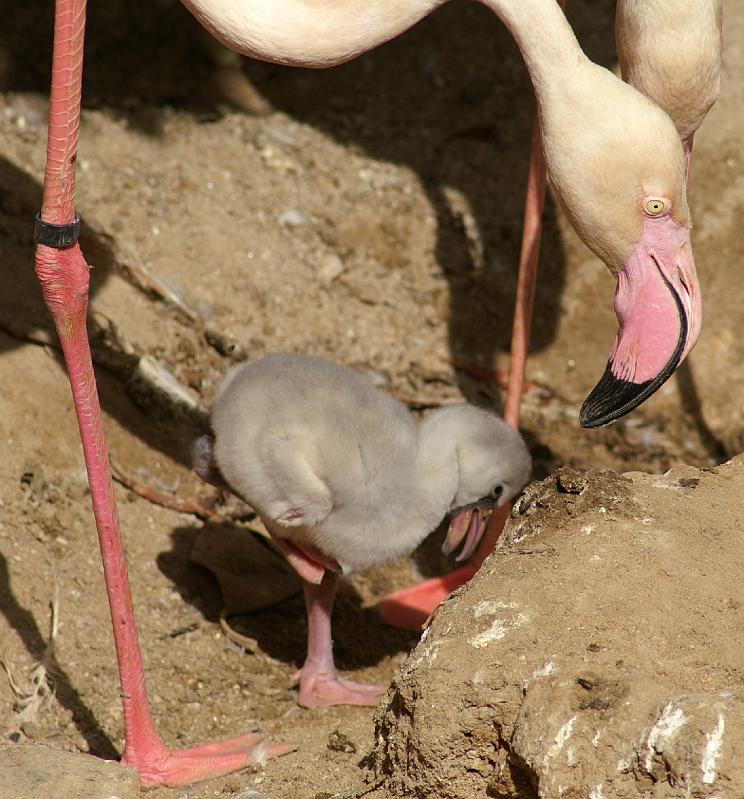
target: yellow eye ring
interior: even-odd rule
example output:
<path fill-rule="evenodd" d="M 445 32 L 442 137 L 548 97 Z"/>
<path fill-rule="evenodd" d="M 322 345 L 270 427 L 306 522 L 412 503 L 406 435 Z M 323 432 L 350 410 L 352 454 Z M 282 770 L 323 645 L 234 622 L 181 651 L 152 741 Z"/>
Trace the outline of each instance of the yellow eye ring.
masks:
<path fill-rule="evenodd" d="M 660 216 L 668 212 L 671 203 L 664 198 L 652 197 L 646 197 L 644 204 L 644 208 L 646 213 L 651 216 L 656 217 Z"/>

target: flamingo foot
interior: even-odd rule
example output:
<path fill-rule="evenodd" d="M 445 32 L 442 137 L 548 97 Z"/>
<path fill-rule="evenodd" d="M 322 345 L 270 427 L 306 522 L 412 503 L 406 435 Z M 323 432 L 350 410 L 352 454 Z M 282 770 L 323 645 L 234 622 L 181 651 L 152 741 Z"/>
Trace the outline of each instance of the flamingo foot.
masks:
<path fill-rule="evenodd" d="M 376 609 L 385 623 L 395 627 L 420 632 L 428 619 L 435 610 L 454 590 L 467 582 L 477 572 L 478 566 L 469 564 L 441 577 L 429 579 L 414 586 L 391 593 L 376 605 Z"/>
<path fill-rule="evenodd" d="M 314 670 L 304 667 L 293 676 L 299 680 L 298 704 L 307 708 L 329 707 L 339 705 L 374 706 L 387 689 L 387 686 L 361 683 L 341 677 L 338 673 L 319 670 Z"/>
<path fill-rule="evenodd" d="M 143 788 L 159 786 L 180 787 L 237 771 L 251 765 L 263 763 L 266 759 L 295 751 L 296 747 L 287 744 L 263 745 L 261 735 L 251 733 L 227 741 L 208 744 L 193 748 L 171 751 L 158 740 L 141 748 L 132 756 L 127 751 L 122 759 L 123 764 L 137 770 Z"/>

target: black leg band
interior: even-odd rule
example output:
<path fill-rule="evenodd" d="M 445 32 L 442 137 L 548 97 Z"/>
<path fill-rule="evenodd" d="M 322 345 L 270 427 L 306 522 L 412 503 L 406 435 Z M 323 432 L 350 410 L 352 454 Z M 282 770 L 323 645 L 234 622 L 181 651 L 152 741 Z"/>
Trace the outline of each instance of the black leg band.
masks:
<path fill-rule="evenodd" d="M 35 218 L 34 239 L 36 244 L 40 244 L 57 249 L 64 249 L 69 247 L 76 243 L 79 237 L 80 221 L 80 217 L 76 215 L 75 219 L 71 224 L 59 225 L 49 223 L 42 220 L 39 212 Z"/>

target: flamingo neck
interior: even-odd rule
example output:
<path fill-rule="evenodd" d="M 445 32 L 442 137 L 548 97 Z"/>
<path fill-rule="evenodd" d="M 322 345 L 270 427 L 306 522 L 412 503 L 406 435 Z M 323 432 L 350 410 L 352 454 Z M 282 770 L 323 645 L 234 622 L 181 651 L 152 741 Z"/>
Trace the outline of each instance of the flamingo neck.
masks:
<path fill-rule="evenodd" d="M 480 0 L 480 2 L 496 14 L 508 28 L 520 49 L 533 83 L 538 101 L 541 105 L 549 99 L 549 92 L 564 81 L 560 79 L 572 80 L 572 70 L 588 61 L 559 5 L 557 0 Z"/>

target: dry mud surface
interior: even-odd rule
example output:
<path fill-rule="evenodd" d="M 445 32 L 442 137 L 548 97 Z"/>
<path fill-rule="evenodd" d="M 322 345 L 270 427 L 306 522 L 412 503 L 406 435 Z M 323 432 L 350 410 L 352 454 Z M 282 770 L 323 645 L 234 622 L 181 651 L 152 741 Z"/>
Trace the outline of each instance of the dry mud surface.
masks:
<path fill-rule="evenodd" d="M 217 379 L 233 361 L 282 349 L 325 355 L 353 367 L 418 410 L 464 398 L 499 410 L 504 396 L 492 372 L 506 366 L 533 102 L 519 54 L 499 22 L 477 4 L 453 2 L 401 38 L 348 65 L 319 73 L 237 60 L 212 45 L 177 1 L 137 5 L 110 0 L 90 6 L 78 180 L 83 245 L 93 269 L 90 323 L 109 446 L 121 480 L 116 486 L 154 714 L 165 741 L 179 746 L 235 735 L 260 724 L 270 740 L 296 743 L 299 751 L 259 768 L 181 791 L 155 790 L 156 799 L 236 797 L 249 788 L 273 799 L 319 799 L 373 790 L 421 795 L 429 777 L 401 749 L 409 739 L 430 771 L 432 797 L 462 795 L 531 796 L 536 779 L 545 792 L 603 785 L 667 796 L 716 796 L 696 770 L 707 735 L 716 735 L 718 711 L 727 719 L 716 774 L 738 779 L 725 747 L 735 747 L 740 653 L 736 647 L 739 594 L 736 465 L 700 477 L 699 488 L 654 489 L 655 479 L 592 478 L 577 507 L 599 487 L 620 498 L 617 547 L 607 526 L 585 535 L 561 509 L 540 525 L 551 550 L 496 555 L 475 587 L 490 602 L 529 607 L 530 621 L 482 648 L 467 646 L 468 664 L 494 656 L 483 687 L 465 708 L 460 675 L 447 673 L 426 701 L 405 691 L 426 681 L 426 669 L 405 658 L 419 637 L 384 628 L 370 608 L 383 594 L 447 567 L 433 541 L 411 560 L 348 580 L 338 603 L 335 632 L 339 666 L 364 681 L 396 681 L 400 728 L 384 706 L 379 718 L 389 742 L 375 740 L 374 709 L 299 710 L 290 680 L 304 653 L 304 612 L 299 595 L 232 621 L 253 642 L 241 649 L 225 638 L 218 621 L 226 600 L 237 609 L 240 590 L 224 598 L 213 574 L 189 560 L 197 538 L 241 533 L 255 525 L 243 508 L 217 503 L 224 520 L 205 522 L 187 508 L 164 509 L 130 488 L 137 482 L 178 501 L 219 501 L 188 469 L 188 444 L 201 432 Z M 68 385 L 33 274 L 32 219 L 39 207 L 45 150 L 51 4 L 8 10 L 0 30 L 0 431 L 0 728 L 3 740 L 116 759 L 124 743 L 116 670 L 97 545 Z M 524 425 L 539 480 L 561 467 L 664 473 L 671 467 L 716 465 L 744 450 L 741 282 L 744 185 L 741 131 L 744 102 L 744 7 L 726 0 L 724 93 L 696 138 L 692 197 L 694 244 L 707 313 L 700 344 L 673 380 L 627 420 L 601 432 L 578 429 L 578 406 L 603 371 L 615 329 L 611 279 L 548 198 Z M 598 62 L 614 68 L 611 0 L 571 0 L 569 14 L 585 50 Z M 692 723 L 654 745 L 648 768 L 641 732 L 652 729 L 667 700 Z M 437 618 L 429 636 L 440 636 L 445 617 L 460 613 L 466 643 L 507 613 L 478 616 L 452 603 Z M 409 718 L 432 717 L 443 736 L 478 730 L 474 740 L 443 753 Z M 153 394 L 149 377 L 167 369 L 184 387 L 180 399 Z M 504 744 L 493 737 L 494 712 L 477 697 L 496 695 L 504 683 Z M 658 495 L 668 500 L 639 533 L 632 515 Z M 627 771 L 612 771 L 611 754 L 627 733 Z M 73 770 L 32 749 L 38 768 L 69 775 Z M 555 736 L 576 714 L 569 736 L 545 768 Z M 503 585 L 484 582 L 505 559 L 514 565 Z M 14 754 L 1 751 L 0 798 L 11 799 L 4 776 Z M 57 628 L 53 652 L 45 657 L 55 596 Z M 52 696 L 35 665 L 40 659 L 54 683 Z M 533 680 L 530 674 L 551 661 L 557 671 Z M 589 592 L 613 586 L 615 599 Z M 510 771 L 528 787 L 508 786 Z M 667 615 L 649 616 L 658 599 Z M 525 700 L 518 679 L 531 680 Z M 718 556 L 726 532 L 728 559 Z"/>

